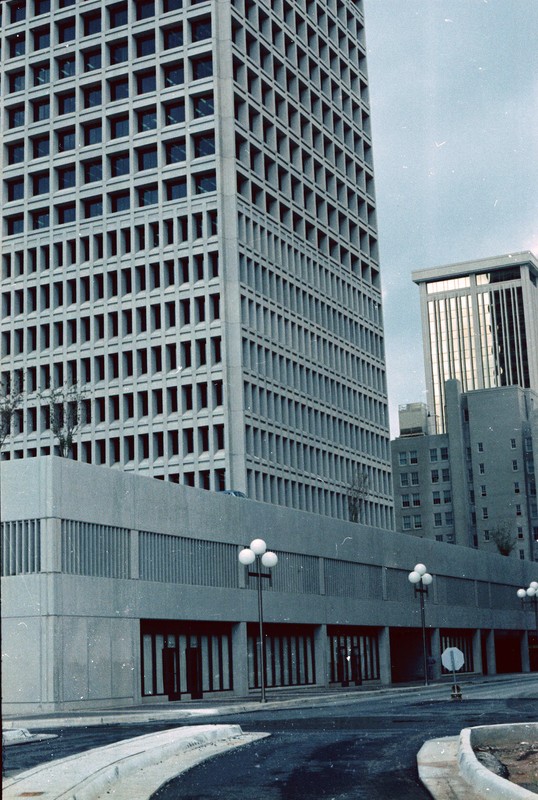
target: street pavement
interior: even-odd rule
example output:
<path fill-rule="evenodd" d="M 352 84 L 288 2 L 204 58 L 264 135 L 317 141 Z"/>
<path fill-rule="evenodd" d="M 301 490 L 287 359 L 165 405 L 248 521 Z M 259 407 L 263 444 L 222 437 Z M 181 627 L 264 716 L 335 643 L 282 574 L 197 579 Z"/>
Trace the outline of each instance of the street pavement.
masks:
<path fill-rule="evenodd" d="M 254 794 L 260 800 L 265 797 L 299 798 L 352 797 L 385 798 L 395 796 L 416 798 L 429 796 L 418 781 L 414 759 L 430 729 L 438 736 L 444 732 L 451 734 L 468 725 L 505 719 L 537 718 L 538 679 L 536 675 L 472 678 L 462 683 L 464 699 L 461 703 L 450 703 L 450 685 L 390 687 L 319 692 L 315 690 L 271 691 L 265 704 L 255 701 L 206 700 L 182 703 L 169 703 L 126 709 L 113 709 L 63 715 L 3 719 L 13 732 L 19 725 L 35 732 L 58 732 L 58 739 L 21 747 L 5 747 L 5 758 L 8 774 L 29 768 L 32 750 L 36 763 L 59 758 L 96 746 L 167 728 L 240 721 L 245 737 L 257 731 L 272 734 L 269 738 L 231 753 L 228 743 L 224 748 L 227 755 L 219 759 L 217 795 L 210 795 L 212 781 L 215 785 L 215 770 L 207 766 L 205 773 L 208 784 L 201 793 L 191 794 L 186 783 L 204 771 L 203 767 L 183 776 L 181 792 L 170 797 L 246 797 Z M 268 773 L 264 774 L 260 764 L 255 764 L 252 786 L 237 794 L 237 777 L 232 769 L 227 790 L 219 779 L 225 765 L 240 764 L 244 753 L 263 755 Z M 386 786 L 373 789 L 363 773 L 366 768 Z M 171 766 L 170 777 L 181 772 L 184 766 L 176 761 Z M 127 794 L 128 800 L 138 800 L 150 794 Z M 215 755 L 221 750 L 213 746 L 202 755 Z M 367 794 L 357 794 L 357 785 L 361 785 Z M 265 788 L 258 785 L 262 775 Z"/>

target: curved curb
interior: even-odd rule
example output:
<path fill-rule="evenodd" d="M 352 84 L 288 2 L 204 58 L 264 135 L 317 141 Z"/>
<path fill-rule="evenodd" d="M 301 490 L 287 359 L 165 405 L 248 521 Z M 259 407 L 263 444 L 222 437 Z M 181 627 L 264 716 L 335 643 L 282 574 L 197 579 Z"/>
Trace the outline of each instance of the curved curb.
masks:
<path fill-rule="evenodd" d="M 460 733 L 458 752 L 458 763 L 460 774 L 476 793 L 482 796 L 491 798 L 496 797 L 508 800 L 536 800 L 537 794 L 495 774 L 479 762 L 474 753 L 473 745 L 506 743 L 522 741 L 521 734 L 523 729 L 536 740 L 538 739 L 538 723 L 522 723 L 516 724 L 489 726 L 481 726 L 463 729 Z"/>
<path fill-rule="evenodd" d="M 206 725 L 187 728 L 176 728 L 132 738 L 113 744 L 83 752 L 73 756 L 39 766 L 3 781 L 3 797 L 7 800 L 28 796 L 39 796 L 44 800 L 94 800 L 140 769 L 157 765 L 165 759 L 185 753 L 204 744 L 243 736 L 240 725 Z"/>

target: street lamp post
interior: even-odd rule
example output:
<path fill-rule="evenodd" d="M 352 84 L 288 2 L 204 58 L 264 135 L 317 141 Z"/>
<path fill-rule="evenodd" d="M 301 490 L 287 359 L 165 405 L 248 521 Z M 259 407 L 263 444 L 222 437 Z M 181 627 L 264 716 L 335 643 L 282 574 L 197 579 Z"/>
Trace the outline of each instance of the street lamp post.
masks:
<path fill-rule="evenodd" d="M 278 562 L 278 556 L 273 552 L 267 550 L 267 545 L 263 539 L 254 539 L 250 544 L 250 546 L 241 550 L 238 556 L 239 562 L 245 566 L 249 566 L 255 563 L 256 567 L 256 571 L 249 571 L 248 576 L 257 577 L 259 630 L 261 679 L 260 681 L 261 689 L 261 696 L 260 700 L 262 703 L 266 702 L 266 657 L 264 640 L 263 635 L 263 611 L 262 588 L 262 579 L 271 579 L 271 573 L 262 573 L 261 567 L 273 568 Z"/>
<path fill-rule="evenodd" d="M 527 589 L 521 588 L 517 590 L 517 595 L 521 600 L 523 605 L 524 600 L 528 598 L 533 603 L 535 615 L 535 626 L 537 637 L 538 635 L 538 581 L 532 581 Z"/>
<path fill-rule="evenodd" d="M 422 631 L 423 657 L 424 673 L 424 682 L 427 687 L 428 684 L 428 674 L 426 637 L 425 614 L 425 606 L 424 599 L 428 592 L 428 586 L 432 583 L 433 579 L 432 575 L 427 572 L 427 567 L 423 564 L 417 564 L 412 572 L 409 573 L 408 580 L 414 585 L 415 597 L 418 593 L 420 600 L 421 621 Z"/>

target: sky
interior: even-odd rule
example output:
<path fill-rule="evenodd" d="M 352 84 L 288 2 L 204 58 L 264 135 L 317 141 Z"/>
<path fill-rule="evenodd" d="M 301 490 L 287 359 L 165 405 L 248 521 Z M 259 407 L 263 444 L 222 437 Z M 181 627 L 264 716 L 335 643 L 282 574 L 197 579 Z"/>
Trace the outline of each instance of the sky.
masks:
<path fill-rule="evenodd" d="M 414 270 L 529 250 L 538 255 L 538 0 L 364 0 L 382 285 L 391 439 L 398 435 L 397 405 L 413 402 L 426 402 L 418 288 L 410 279 Z"/>

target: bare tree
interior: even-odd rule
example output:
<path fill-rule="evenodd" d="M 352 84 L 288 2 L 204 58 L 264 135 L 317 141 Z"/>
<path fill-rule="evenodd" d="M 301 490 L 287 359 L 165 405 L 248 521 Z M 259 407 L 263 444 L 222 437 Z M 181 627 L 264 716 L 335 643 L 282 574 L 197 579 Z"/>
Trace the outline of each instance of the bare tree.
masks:
<path fill-rule="evenodd" d="M 363 515 L 366 498 L 369 492 L 368 483 L 368 474 L 362 469 L 358 467 L 354 470 L 352 479 L 348 491 L 348 509 L 350 521 L 357 523 L 361 522 Z"/>
<path fill-rule="evenodd" d="M 24 393 L 23 388 L 18 381 L 8 382 L 3 381 L 0 387 L 0 452 L 6 440 L 11 435 L 14 416 L 19 407 L 22 403 L 24 398 Z"/>
<path fill-rule="evenodd" d="M 81 424 L 82 416 L 82 405 L 84 397 L 84 393 L 77 384 L 66 387 L 50 388 L 38 395 L 47 403 L 49 410 L 49 427 L 58 444 L 60 457 L 69 458 L 71 455 L 74 437 Z"/>
<path fill-rule="evenodd" d="M 513 536 L 509 526 L 507 523 L 501 523 L 490 531 L 490 538 L 495 544 L 500 554 L 507 556 L 512 552 L 516 545 L 517 539 Z"/>

